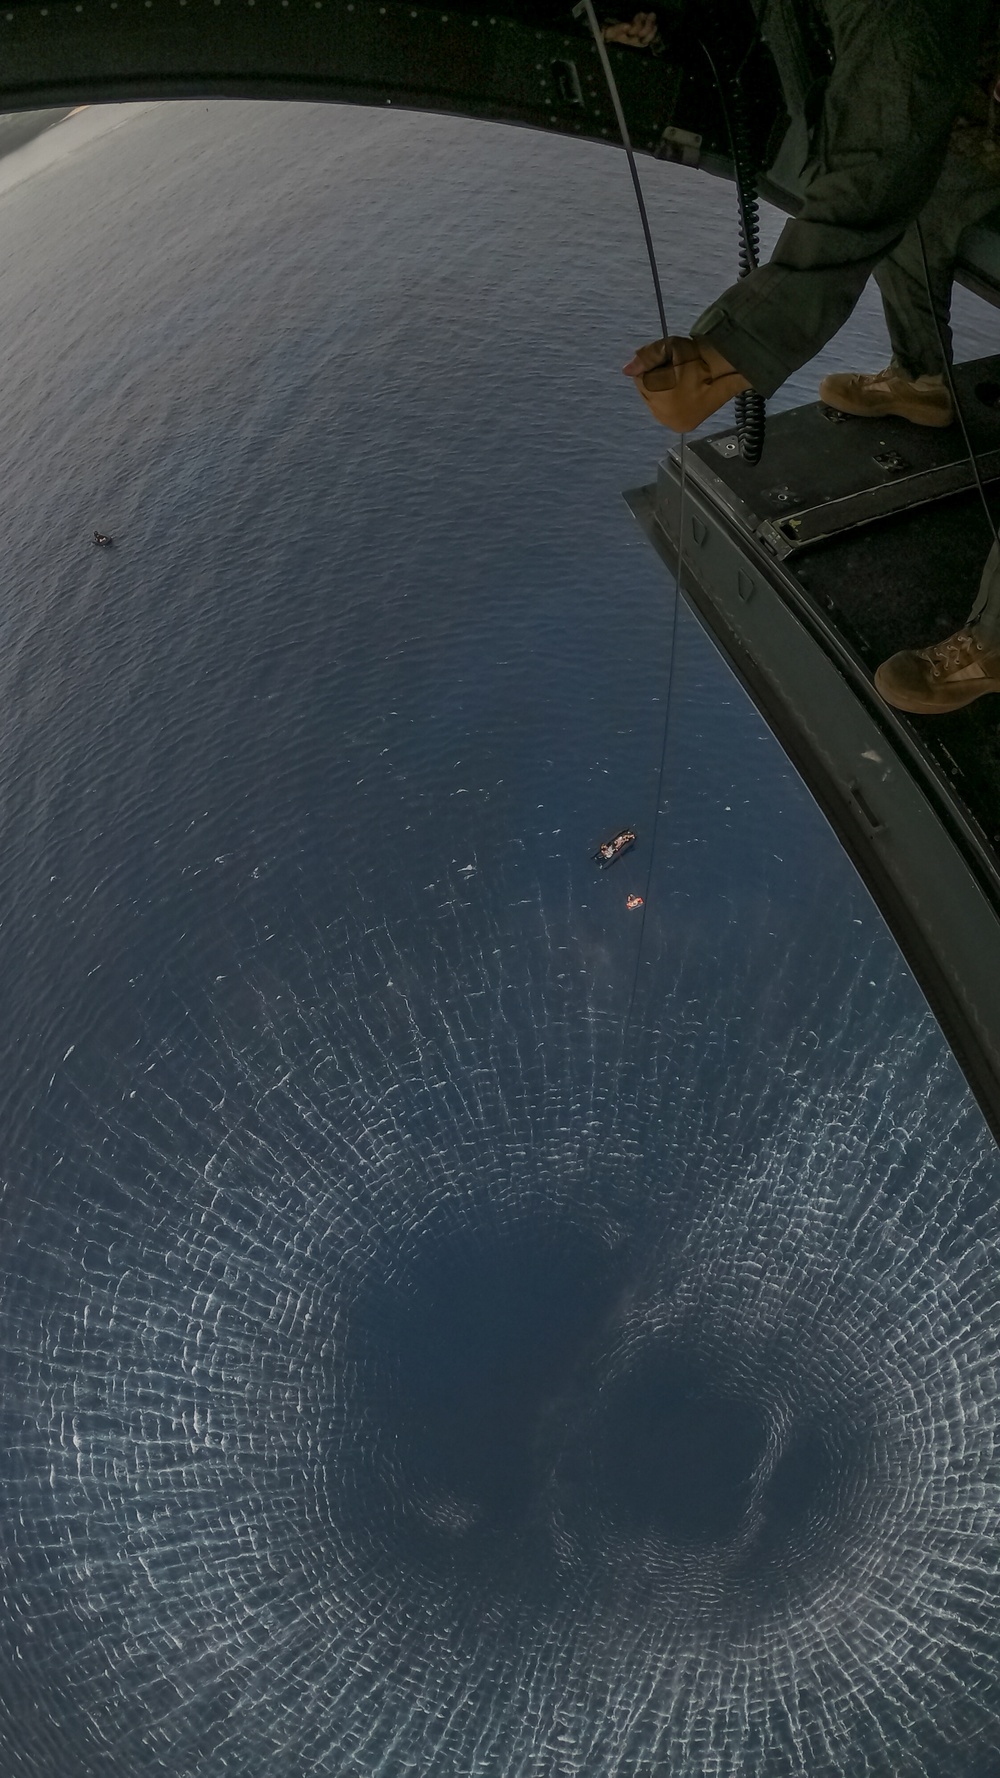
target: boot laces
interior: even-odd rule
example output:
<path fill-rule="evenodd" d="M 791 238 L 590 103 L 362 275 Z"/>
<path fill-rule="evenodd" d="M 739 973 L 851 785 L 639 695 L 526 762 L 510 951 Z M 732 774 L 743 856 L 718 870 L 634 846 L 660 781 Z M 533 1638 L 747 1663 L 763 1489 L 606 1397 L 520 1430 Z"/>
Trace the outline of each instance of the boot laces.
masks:
<path fill-rule="evenodd" d="M 947 675 L 968 664 L 973 652 L 983 652 L 984 645 L 971 629 L 963 629 L 925 651 L 932 665 L 933 677 Z"/>

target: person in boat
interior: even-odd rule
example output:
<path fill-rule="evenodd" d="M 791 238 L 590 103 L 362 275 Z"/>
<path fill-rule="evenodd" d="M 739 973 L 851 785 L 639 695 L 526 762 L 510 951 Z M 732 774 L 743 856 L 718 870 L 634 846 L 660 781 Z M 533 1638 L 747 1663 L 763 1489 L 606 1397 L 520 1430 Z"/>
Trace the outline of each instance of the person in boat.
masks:
<path fill-rule="evenodd" d="M 594 855 L 595 860 L 602 864 L 612 863 L 634 844 L 636 837 L 634 830 L 622 829 L 609 840 L 600 844 L 597 851 Z"/>
<path fill-rule="evenodd" d="M 892 413 L 921 424 L 946 425 L 953 419 L 933 318 L 946 322 L 952 270 L 960 230 L 995 207 L 997 154 L 969 156 L 969 91 L 978 63 L 993 67 L 987 82 L 987 134 L 997 126 L 998 66 L 996 0 L 894 0 L 820 0 L 833 40 L 834 64 L 827 84 L 801 211 L 783 229 L 770 260 L 723 293 L 693 324 L 691 335 L 658 340 L 638 350 L 624 367 L 657 420 L 678 432 L 688 431 L 747 389 L 770 396 L 836 333 L 855 307 L 870 274 L 878 268 L 896 357 L 890 372 L 867 377 L 855 373 L 823 379 L 821 398 L 846 411 L 880 417 Z M 1000 687 L 1000 550 L 992 550 L 976 601 L 963 629 L 938 644 L 897 654 L 879 668 L 875 685 L 885 700 L 903 709 L 930 714 L 954 709 Z M 933 304 L 926 297 L 917 220 L 925 239 Z"/>
<path fill-rule="evenodd" d="M 626 906 L 629 911 L 633 911 L 639 909 L 644 905 L 642 896 L 637 894 L 629 894 L 626 901 Z"/>

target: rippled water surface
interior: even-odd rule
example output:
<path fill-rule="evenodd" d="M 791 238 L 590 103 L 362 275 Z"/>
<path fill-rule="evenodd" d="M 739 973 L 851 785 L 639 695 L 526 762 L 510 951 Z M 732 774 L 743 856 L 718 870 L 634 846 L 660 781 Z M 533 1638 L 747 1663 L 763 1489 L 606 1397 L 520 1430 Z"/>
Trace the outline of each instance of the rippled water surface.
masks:
<path fill-rule="evenodd" d="M 823 821 L 636 535 L 616 490 L 649 477 L 662 442 L 616 368 L 651 327 L 647 272 L 620 156 L 484 126 L 310 107 L 186 104 L 76 117 L 0 166 L 6 547 L 0 656 L 4 1221 L 2 1250 L 3 1771 L 15 1778 L 404 1778 L 836 1778 L 988 1778 L 1000 1739 L 997 1168 L 979 1116 L 895 948 Z M 654 166 L 648 186 L 672 312 L 682 327 L 731 273 L 732 193 L 704 177 Z M 886 348 L 870 304 L 822 362 L 875 367 Z M 644 927 L 624 899 L 645 886 L 669 690 L 663 806 Z M 623 821 L 639 830 L 635 853 L 601 876 L 588 854 Z M 782 399 L 809 397 L 812 369 Z"/>

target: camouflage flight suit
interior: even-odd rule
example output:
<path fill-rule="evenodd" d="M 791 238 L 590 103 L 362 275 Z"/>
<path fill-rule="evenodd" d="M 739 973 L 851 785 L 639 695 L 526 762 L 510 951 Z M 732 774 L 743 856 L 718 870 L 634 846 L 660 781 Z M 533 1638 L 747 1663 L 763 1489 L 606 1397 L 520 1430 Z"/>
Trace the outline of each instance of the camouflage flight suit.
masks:
<path fill-rule="evenodd" d="M 912 378 L 944 371 L 938 334 L 943 338 L 949 362 L 952 358 L 950 323 L 951 292 L 960 238 L 966 228 L 981 221 L 1000 204 L 1000 44 L 995 16 L 981 40 L 979 69 L 963 100 L 938 182 L 916 225 L 911 225 L 900 242 L 875 268 L 893 351 L 893 365 Z"/>
<path fill-rule="evenodd" d="M 820 0 L 832 34 L 835 58 L 813 147 L 813 164 L 801 212 L 784 228 L 769 262 L 725 292 L 692 326 L 692 334 L 706 339 L 765 396 L 772 393 L 837 332 L 851 313 L 870 275 L 892 254 L 892 264 L 878 273 L 889 306 L 894 348 L 912 374 L 940 368 L 937 346 L 928 344 L 929 309 L 915 292 L 913 220 L 927 210 L 928 232 L 943 244 L 932 249 L 939 286 L 947 266 L 948 299 L 956 236 L 949 206 L 962 218 L 957 232 L 990 210 L 991 170 L 967 161 L 965 174 L 956 175 L 948 145 L 973 72 L 985 24 L 995 13 L 995 0 Z M 939 199 L 936 190 L 948 158 L 948 170 Z M 952 181 L 964 177 L 960 204 Z"/>
<path fill-rule="evenodd" d="M 950 360 L 952 343 L 949 322 L 953 276 L 961 234 L 1000 205 L 1000 24 L 994 12 L 981 38 L 979 64 L 973 84 L 963 98 L 940 179 L 918 220 L 928 267 L 926 279 L 916 225 L 910 227 L 899 244 L 875 269 L 892 344 L 894 364 L 911 377 L 943 371 L 938 335 L 939 328 Z M 978 592 L 967 622 L 989 646 L 1000 646 L 1000 547 L 993 545 L 983 571 Z"/>

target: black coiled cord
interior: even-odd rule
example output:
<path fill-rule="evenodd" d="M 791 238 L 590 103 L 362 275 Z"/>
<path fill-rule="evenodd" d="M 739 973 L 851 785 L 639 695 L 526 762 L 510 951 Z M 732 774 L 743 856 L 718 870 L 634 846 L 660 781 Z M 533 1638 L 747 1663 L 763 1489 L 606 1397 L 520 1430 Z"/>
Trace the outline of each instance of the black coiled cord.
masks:
<path fill-rule="evenodd" d="M 759 202 L 756 186 L 756 172 L 743 90 L 736 77 L 724 78 L 706 44 L 702 41 L 701 46 L 715 77 L 730 144 L 738 202 L 739 234 L 738 274 L 741 279 L 757 268 L 759 252 Z M 766 404 L 763 396 L 750 389 L 735 398 L 737 428 L 741 458 L 750 465 L 759 464 L 764 446 L 766 419 Z"/>
<path fill-rule="evenodd" d="M 733 147 L 734 170 L 738 199 L 739 225 L 739 277 L 745 277 L 758 266 L 760 228 L 759 205 L 744 95 L 740 86 L 734 83 L 730 90 L 731 110 L 730 134 Z M 735 406 L 741 456 L 748 464 L 755 465 L 760 461 L 764 444 L 766 421 L 766 405 L 764 397 L 751 389 L 737 396 Z"/>

